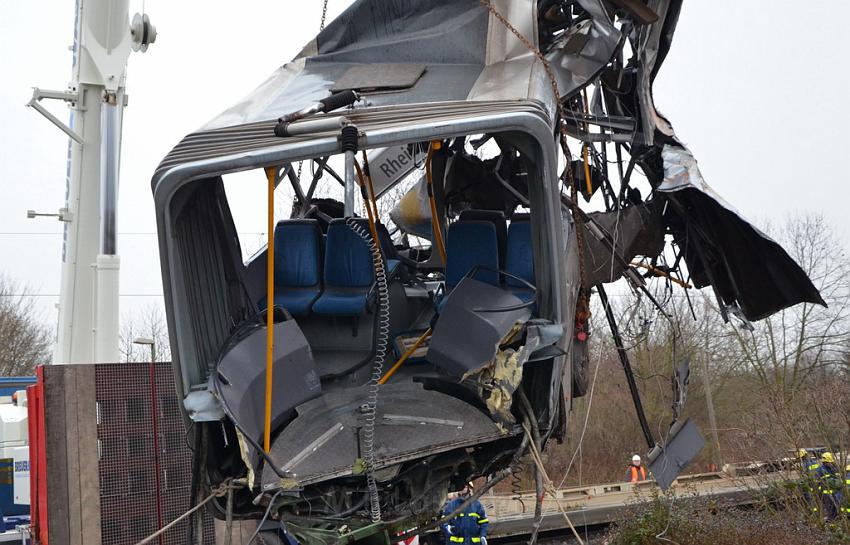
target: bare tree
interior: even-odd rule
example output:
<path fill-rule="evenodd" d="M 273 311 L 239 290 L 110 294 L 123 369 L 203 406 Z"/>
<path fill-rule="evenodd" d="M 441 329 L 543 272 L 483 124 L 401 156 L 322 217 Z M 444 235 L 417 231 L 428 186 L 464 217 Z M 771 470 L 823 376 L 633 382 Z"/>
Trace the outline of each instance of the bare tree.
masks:
<path fill-rule="evenodd" d="M 793 447 L 823 445 L 838 453 L 847 451 L 850 438 L 850 332 L 850 262 L 829 225 L 818 215 L 795 216 L 773 234 L 810 276 L 830 307 L 802 303 L 755 324 L 753 333 L 724 323 L 710 290 L 683 290 L 658 279 L 650 281 L 650 288 L 664 310 L 660 311 L 645 298 L 639 300 L 631 294 L 613 292 L 612 304 L 636 379 L 646 414 L 656 438 L 662 438 L 670 421 L 672 394 L 670 379 L 673 366 L 691 360 L 691 382 L 685 411 L 720 449 L 706 449 L 694 462 L 694 469 L 715 461 L 744 461 L 781 458 Z M 613 348 L 601 306 L 594 305 L 589 374 L 592 386 L 586 396 L 573 401 L 569 435 L 564 445 L 549 443 L 548 461 L 552 475 L 563 475 L 571 467 L 566 483 L 601 482 L 621 478 L 623 466 L 633 453 L 646 449 L 624 375 Z M 674 351 L 672 333 L 679 333 Z M 711 393 L 713 404 L 709 404 L 706 393 Z"/>
<path fill-rule="evenodd" d="M 133 343 L 137 338 L 141 337 L 153 340 L 156 354 L 157 361 L 170 361 L 171 355 L 167 326 L 161 309 L 159 305 L 150 305 L 140 312 L 132 316 L 126 316 L 122 321 L 119 345 L 122 362 L 133 362 L 150 361 L 151 356 L 150 347 Z"/>
<path fill-rule="evenodd" d="M 757 374 L 764 387 L 768 388 L 780 403 L 793 404 L 802 386 L 820 370 L 846 365 L 845 353 L 850 337 L 850 263 L 840 241 L 833 235 L 833 230 L 819 213 L 790 217 L 776 234 L 778 239 L 809 276 L 827 304 L 828 308 L 809 303 L 803 303 L 780 312 L 755 324 L 755 330 L 751 333 L 735 328 L 735 336 L 747 363 Z"/>
<path fill-rule="evenodd" d="M 34 374 L 37 364 L 50 363 L 52 336 L 50 329 L 42 324 L 35 310 L 32 298 L 25 296 L 26 287 L 11 280 L 6 276 L 0 275 L 0 375 L 9 376 Z"/>

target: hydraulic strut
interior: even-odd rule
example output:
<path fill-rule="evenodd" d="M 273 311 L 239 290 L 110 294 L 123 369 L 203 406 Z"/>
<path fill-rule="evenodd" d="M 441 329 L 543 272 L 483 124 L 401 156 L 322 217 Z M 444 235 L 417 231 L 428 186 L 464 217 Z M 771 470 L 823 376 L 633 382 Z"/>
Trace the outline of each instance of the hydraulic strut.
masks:
<path fill-rule="evenodd" d="M 612 310 L 610 306 L 608 297 L 602 284 L 598 284 L 597 288 L 599 296 L 605 310 L 605 314 L 608 322 L 621 364 L 624 370 L 631 395 L 637 414 L 640 425 L 646 441 L 649 448 L 652 449 L 656 444 L 648 424 L 637 387 L 632 369 Z"/>
<path fill-rule="evenodd" d="M 280 117 L 274 129 L 274 134 L 279 137 L 288 137 L 324 131 L 333 131 L 344 126 L 346 119 L 342 116 L 334 116 L 327 118 L 320 116 L 315 119 L 308 119 L 320 113 L 328 113 L 334 110 L 351 105 L 359 99 L 359 95 L 351 89 L 334 94 L 298 111 Z"/>

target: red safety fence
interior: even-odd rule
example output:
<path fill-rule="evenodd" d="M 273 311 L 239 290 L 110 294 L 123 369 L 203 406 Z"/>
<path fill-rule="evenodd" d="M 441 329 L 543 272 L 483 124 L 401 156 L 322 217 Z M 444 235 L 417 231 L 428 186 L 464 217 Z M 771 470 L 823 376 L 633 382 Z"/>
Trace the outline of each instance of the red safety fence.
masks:
<path fill-rule="evenodd" d="M 31 529 L 32 535 L 36 542 L 48 545 L 47 509 L 46 450 L 44 446 L 45 430 L 44 419 L 43 380 L 43 370 L 41 366 L 37 370 L 37 383 L 27 387 L 28 421 L 28 434 L 30 451 L 30 497 Z"/>

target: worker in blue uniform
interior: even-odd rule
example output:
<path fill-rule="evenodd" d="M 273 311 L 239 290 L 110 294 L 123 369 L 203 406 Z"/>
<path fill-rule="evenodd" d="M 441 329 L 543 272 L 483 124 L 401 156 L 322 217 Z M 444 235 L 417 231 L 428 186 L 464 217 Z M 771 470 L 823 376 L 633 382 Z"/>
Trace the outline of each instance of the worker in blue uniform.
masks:
<path fill-rule="evenodd" d="M 850 464 L 847 464 L 844 468 L 844 482 L 838 484 L 843 484 L 839 492 L 838 503 L 838 511 L 841 516 L 846 518 L 850 518 Z"/>
<path fill-rule="evenodd" d="M 447 545 L 480 545 L 486 542 L 486 534 L 489 522 L 483 506 L 478 500 L 474 500 L 462 511 L 453 517 L 446 520 L 442 526 L 443 533 Z M 443 516 L 449 515 L 465 502 L 473 492 L 473 483 L 468 483 L 460 492 L 458 496 L 448 502 L 443 509 Z"/>
<path fill-rule="evenodd" d="M 820 466 L 817 471 L 818 484 L 823 512 L 822 514 L 825 521 L 832 521 L 837 517 L 841 503 L 841 476 L 832 453 L 830 452 L 824 452 L 821 457 Z"/>
<path fill-rule="evenodd" d="M 797 454 L 800 464 L 800 484 L 805 502 L 811 507 L 813 513 L 817 514 L 820 510 L 820 501 L 818 490 L 819 472 L 821 468 L 819 461 L 808 450 L 800 448 Z"/>

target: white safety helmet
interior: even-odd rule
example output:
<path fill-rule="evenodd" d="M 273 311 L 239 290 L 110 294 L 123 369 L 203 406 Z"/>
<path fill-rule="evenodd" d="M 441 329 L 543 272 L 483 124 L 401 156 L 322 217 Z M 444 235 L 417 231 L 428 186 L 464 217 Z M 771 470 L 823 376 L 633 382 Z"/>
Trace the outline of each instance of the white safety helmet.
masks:
<path fill-rule="evenodd" d="M 636 454 L 632 456 L 632 462 L 635 463 L 635 462 L 640 463 L 641 461 L 641 457 L 638 455 Z"/>

